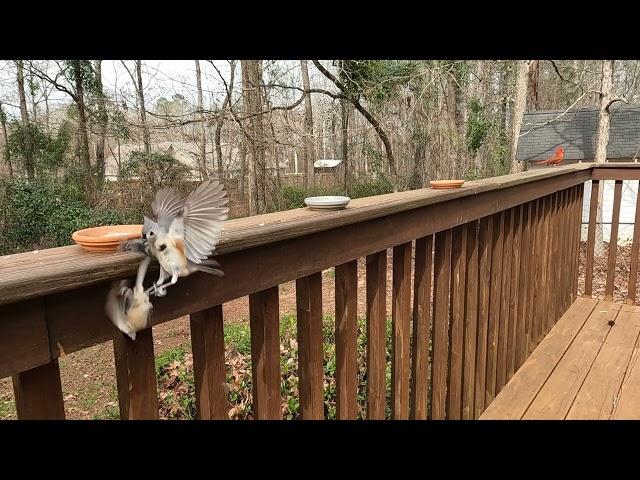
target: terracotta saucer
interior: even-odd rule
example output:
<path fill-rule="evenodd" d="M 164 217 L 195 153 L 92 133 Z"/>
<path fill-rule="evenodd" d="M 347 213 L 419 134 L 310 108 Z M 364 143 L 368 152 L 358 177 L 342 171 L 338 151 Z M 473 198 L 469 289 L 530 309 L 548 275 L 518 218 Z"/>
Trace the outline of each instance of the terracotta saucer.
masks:
<path fill-rule="evenodd" d="M 130 239 L 140 238 L 142 234 L 142 225 L 113 225 L 111 226 L 106 226 L 90 228 L 77 231 L 72 234 L 73 241 L 88 251 L 115 251 L 121 242 Z"/>
<path fill-rule="evenodd" d="M 437 181 L 430 181 L 432 188 L 437 189 L 445 189 L 460 188 L 464 184 L 465 180 L 441 180 Z"/>

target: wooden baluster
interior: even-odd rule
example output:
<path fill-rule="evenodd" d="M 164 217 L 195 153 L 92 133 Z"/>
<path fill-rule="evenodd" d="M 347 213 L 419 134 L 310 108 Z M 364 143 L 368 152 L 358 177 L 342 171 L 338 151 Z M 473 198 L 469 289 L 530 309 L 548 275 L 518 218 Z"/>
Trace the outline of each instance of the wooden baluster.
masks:
<path fill-rule="evenodd" d="M 279 304 L 278 287 L 276 286 L 249 295 L 251 342 L 251 350 L 253 393 L 253 415 L 256 420 L 268 419 L 273 420 L 282 418 L 280 383 L 280 348 L 279 325 Z"/>
<path fill-rule="evenodd" d="M 137 332 L 135 342 L 122 333 L 118 333 L 113 340 L 120 413 L 120 418 L 129 420 L 148 419 L 158 419 L 159 413 L 156 375 L 152 331 L 151 327 Z"/>
<path fill-rule="evenodd" d="M 528 294 L 531 282 L 530 263 L 531 252 L 532 250 L 530 242 L 531 202 L 523 205 L 522 212 L 519 274 L 517 315 L 516 330 L 517 330 L 515 352 L 515 372 L 523 364 L 527 356 L 528 340 L 528 330 L 529 326 L 527 323 L 528 311 L 531 307 L 528 303 Z"/>
<path fill-rule="evenodd" d="M 337 418 L 345 420 L 357 418 L 357 376 L 358 372 L 357 357 L 357 335 L 358 331 L 357 318 L 357 260 L 352 261 L 335 267 L 335 300 L 336 318 L 335 331 L 336 353 L 336 402 Z"/>
<path fill-rule="evenodd" d="M 479 220 L 478 243 L 479 281 L 478 300 L 478 315 L 476 361 L 475 386 L 475 400 L 474 404 L 475 418 L 478 418 L 484 410 L 485 405 L 486 387 L 487 359 L 487 343 L 488 331 L 490 298 L 492 253 L 492 241 L 493 235 L 492 231 L 493 221 L 493 217 L 484 217 Z"/>
<path fill-rule="evenodd" d="M 615 271 L 617 251 L 617 244 L 622 192 L 622 180 L 616 180 L 614 190 L 614 199 L 611 232 L 609 247 L 607 273 L 605 291 L 605 300 L 609 301 L 613 301 L 613 294 L 615 275 Z"/>
<path fill-rule="evenodd" d="M 478 221 L 466 223 L 466 240 L 467 244 L 466 259 L 466 297 L 465 304 L 463 374 L 462 399 L 462 419 L 474 419 L 475 382 L 476 352 L 478 340 L 477 335 L 479 285 L 478 266 Z"/>
<path fill-rule="evenodd" d="M 631 252 L 630 272 L 629 274 L 627 304 L 634 304 L 636 299 L 638 264 L 638 260 L 640 245 L 640 182 L 638 182 L 638 192 L 636 204 L 636 208 L 634 222 L 634 231 Z"/>
<path fill-rule="evenodd" d="M 522 206 L 518 206 L 513 209 L 514 214 L 513 218 L 512 235 L 512 246 L 510 284 L 508 340 L 507 353 L 507 362 L 506 383 L 512 377 L 515 371 L 516 346 L 518 335 L 518 327 L 519 317 L 517 316 L 519 297 L 518 298 L 520 277 L 519 279 L 521 256 L 522 216 Z"/>
<path fill-rule="evenodd" d="M 496 381 L 496 395 L 500 392 L 506 383 L 507 361 L 507 354 L 509 339 L 509 328 L 510 326 L 509 311 L 511 277 L 511 270 L 513 243 L 514 210 L 505 211 L 504 232 L 504 239 L 502 259 L 502 283 L 500 305 L 500 314 L 498 338 Z"/>
<path fill-rule="evenodd" d="M 412 358 L 412 371 L 411 406 L 410 413 L 411 419 L 421 420 L 427 418 L 427 405 L 429 358 L 429 351 L 431 338 L 430 325 L 431 285 L 431 276 L 433 260 L 433 236 L 416 239 L 415 254 L 415 271 L 413 317 Z"/>
<path fill-rule="evenodd" d="M 296 286 L 299 376 L 300 410 L 302 419 L 324 419 L 323 377 L 324 373 L 323 364 L 322 297 L 322 280 L 321 273 L 320 272 L 296 280 Z"/>
<path fill-rule="evenodd" d="M 222 304 L 209 309 L 191 314 L 190 323 L 196 403 L 197 418 L 202 420 L 219 419 L 227 419 L 227 399 L 225 385 L 226 381 L 223 318 Z"/>
<path fill-rule="evenodd" d="M 462 225 L 454 228 L 452 234 L 451 267 L 451 294 L 450 299 L 451 309 L 449 337 L 449 363 L 447 397 L 447 419 L 461 419 L 463 360 L 464 336 L 465 291 L 466 271 L 466 227 Z"/>
<path fill-rule="evenodd" d="M 409 413 L 410 332 L 411 312 L 411 267 L 412 243 L 408 242 L 393 248 L 392 323 L 392 419 L 409 419 Z"/>
<path fill-rule="evenodd" d="M 65 419 L 64 405 L 61 385 L 59 365 L 57 359 L 53 359 L 48 363 L 17 374 L 12 377 L 17 417 L 21 420 L 61 420 Z"/>
<path fill-rule="evenodd" d="M 386 387 L 386 297 L 387 267 L 387 257 L 386 250 L 366 256 L 367 321 L 367 419 L 385 419 Z"/>
<path fill-rule="evenodd" d="M 431 410 L 430 419 L 444 419 L 446 415 L 446 401 L 448 358 L 449 304 L 449 295 L 451 264 L 451 243 L 452 233 L 450 229 L 435 234 L 434 261 L 434 294 L 432 348 L 433 355 L 432 367 Z"/>
<path fill-rule="evenodd" d="M 600 184 L 599 180 L 592 180 L 592 185 L 590 203 L 589 219 L 585 271 L 585 296 L 592 297 L 594 254 L 595 241 L 598 204 L 598 199 Z"/>
<path fill-rule="evenodd" d="M 500 315 L 502 281 L 503 259 L 504 227 L 504 212 L 499 212 L 493 216 L 493 229 L 492 233 L 491 256 L 492 263 L 491 268 L 491 275 L 489 308 L 487 342 L 487 361 L 486 380 L 485 387 L 486 391 L 485 402 L 485 408 L 492 402 L 496 394 L 496 383 L 498 338 Z"/>

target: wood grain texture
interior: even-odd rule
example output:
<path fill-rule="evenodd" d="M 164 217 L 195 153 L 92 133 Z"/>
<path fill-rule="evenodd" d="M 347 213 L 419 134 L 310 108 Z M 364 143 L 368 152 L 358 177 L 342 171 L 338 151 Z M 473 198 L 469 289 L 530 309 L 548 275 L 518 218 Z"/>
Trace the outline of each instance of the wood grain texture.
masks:
<path fill-rule="evenodd" d="M 515 360 L 515 372 L 522 364 L 528 355 L 528 332 L 529 326 L 527 323 L 528 311 L 531 307 L 528 303 L 528 290 L 530 287 L 530 258 L 531 246 L 529 238 L 530 232 L 530 219 L 531 203 L 523 204 L 522 212 L 520 252 L 518 280 L 518 300 L 516 315 L 517 320 L 516 325 Z"/>
<path fill-rule="evenodd" d="M 192 350 L 197 418 L 202 420 L 221 419 L 227 419 L 227 404 L 224 338 L 222 304 L 212 308 L 191 314 L 190 319 L 190 326 Z"/>
<path fill-rule="evenodd" d="M 249 308 L 251 339 L 251 352 L 253 391 L 253 414 L 255 420 L 281 420 L 280 363 L 279 310 L 279 302 L 278 287 L 276 286 L 263 291 L 257 292 L 249 296 Z"/>
<path fill-rule="evenodd" d="M 13 376 L 13 384 L 16 412 L 19 420 L 65 420 L 65 415 L 58 360 L 55 359 L 48 363 L 22 372 Z"/>
<path fill-rule="evenodd" d="M 408 242 L 393 248 L 392 316 L 392 419 L 409 419 L 410 348 L 411 306 L 411 271 L 412 243 Z"/>
<path fill-rule="evenodd" d="M 451 244 L 452 234 L 451 229 L 435 234 L 434 259 L 434 302 L 433 306 L 432 365 L 431 409 L 430 419 L 446 419 L 446 414 L 447 383 L 448 365 L 449 309 L 449 293 L 451 269 Z"/>
<path fill-rule="evenodd" d="M 323 375 L 324 376 L 323 361 L 322 308 L 322 280 L 321 271 L 312 275 L 298 279 L 296 283 L 297 318 L 298 356 L 300 406 L 301 418 L 317 420 L 324 418 Z"/>
<path fill-rule="evenodd" d="M 489 315 L 492 255 L 492 243 L 493 235 L 492 231 L 493 221 L 492 217 L 486 217 L 479 220 L 478 244 L 479 278 L 478 305 L 477 343 L 476 354 L 475 393 L 474 411 L 477 419 L 483 411 L 485 407 L 486 385 L 487 361 L 487 346 Z"/>
<path fill-rule="evenodd" d="M 415 249 L 415 267 L 413 317 L 412 358 L 412 380 L 410 414 L 411 419 L 422 420 L 427 418 L 427 403 L 429 367 L 429 352 L 431 340 L 431 295 L 433 256 L 433 236 L 427 236 L 416 240 Z"/>
<path fill-rule="evenodd" d="M 598 302 L 594 299 L 578 298 L 576 301 L 557 323 L 498 396 L 480 417 L 480 419 L 501 419 L 514 420 L 521 419 L 532 402 L 578 334 L 596 307 Z"/>
<path fill-rule="evenodd" d="M 357 418 L 357 376 L 358 372 L 357 357 L 357 335 L 358 331 L 357 318 L 357 286 L 358 281 L 357 274 L 357 260 L 335 266 L 335 298 L 336 320 L 335 328 L 336 356 L 336 402 L 337 418 L 345 420 Z"/>
<path fill-rule="evenodd" d="M 385 378 L 386 374 L 386 308 L 387 256 L 386 250 L 367 256 L 366 260 L 367 330 L 367 418 L 371 420 L 380 420 L 385 418 L 386 388 Z"/>
<path fill-rule="evenodd" d="M 466 265 L 466 227 L 462 225 L 452 229 L 451 268 L 451 279 L 450 302 L 451 307 L 449 331 L 449 363 L 447 387 L 447 419 L 456 420 L 461 418 L 462 400 L 463 357 L 464 345 L 464 329 Z"/>
<path fill-rule="evenodd" d="M 42 365 L 47 365 L 52 357 L 49 346 L 49 338 L 46 320 L 45 301 L 41 298 L 4 306 L 0 306 L 0 379 L 16 373 L 29 370 Z"/>
<path fill-rule="evenodd" d="M 479 285 L 478 248 L 478 222 L 472 222 L 466 225 L 466 240 L 467 244 L 466 261 L 466 289 L 464 335 L 463 373 L 462 390 L 462 419 L 474 419 L 476 360 L 476 352 L 478 340 L 477 333 Z"/>
<path fill-rule="evenodd" d="M 137 332 L 135 342 L 123 334 L 117 335 L 113 342 L 114 348 L 116 375 L 120 412 L 120 419 L 135 420 L 159 419 L 159 411 L 152 329 L 148 328 Z"/>
<path fill-rule="evenodd" d="M 492 261 L 491 272 L 490 291 L 487 342 L 487 348 L 485 392 L 485 406 L 487 406 L 494 400 L 496 393 L 496 383 L 498 352 L 498 341 L 501 305 L 502 275 L 503 267 L 502 263 L 503 255 L 504 229 L 504 212 L 493 216 L 493 229 L 492 233 L 491 256 Z"/>

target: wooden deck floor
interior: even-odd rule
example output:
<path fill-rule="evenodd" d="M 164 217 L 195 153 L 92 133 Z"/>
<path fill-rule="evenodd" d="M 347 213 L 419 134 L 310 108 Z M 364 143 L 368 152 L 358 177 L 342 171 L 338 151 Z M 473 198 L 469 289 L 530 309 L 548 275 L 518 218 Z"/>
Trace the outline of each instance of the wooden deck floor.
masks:
<path fill-rule="evenodd" d="M 640 332 L 640 308 L 584 298 L 579 298 L 543 340 L 479 419 L 640 419 L 640 347 L 638 343 Z"/>

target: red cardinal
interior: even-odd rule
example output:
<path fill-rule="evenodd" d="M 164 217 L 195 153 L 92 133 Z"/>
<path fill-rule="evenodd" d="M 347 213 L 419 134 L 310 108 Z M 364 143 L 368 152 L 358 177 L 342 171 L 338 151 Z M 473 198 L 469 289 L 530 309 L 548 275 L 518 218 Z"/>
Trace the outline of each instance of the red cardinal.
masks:
<path fill-rule="evenodd" d="M 533 163 L 540 165 L 554 165 L 554 166 L 559 164 L 563 161 L 564 157 L 564 148 L 562 147 L 558 147 L 555 152 L 554 156 L 546 160 L 538 161 Z"/>

